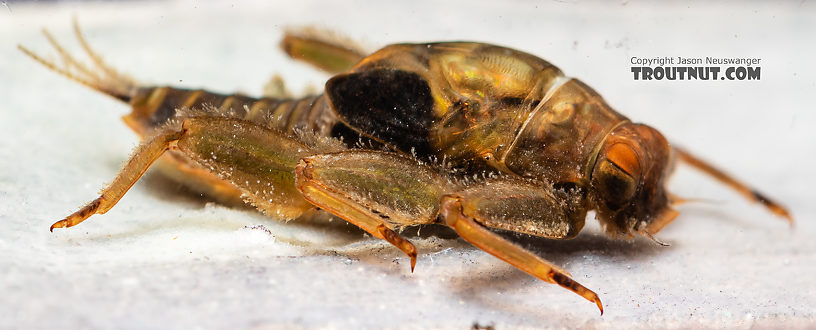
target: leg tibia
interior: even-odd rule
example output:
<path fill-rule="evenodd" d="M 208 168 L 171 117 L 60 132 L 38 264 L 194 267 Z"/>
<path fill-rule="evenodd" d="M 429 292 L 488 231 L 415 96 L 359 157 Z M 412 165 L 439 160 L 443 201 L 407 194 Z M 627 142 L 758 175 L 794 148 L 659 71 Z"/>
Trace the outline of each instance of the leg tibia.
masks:
<path fill-rule="evenodd" d="M 490 227 L 501 228 L 499 224 L 506 222 L 511 226 L 507 229 L 519 232 L 532 232 L 523 224 L 518 222 L 521 218 L 517 216 L 526 213 L 529 218 L 540 216 L 539 212 L 563 213 L 557 206 L 552 205 L 550 210 L 540 210 L 541 205 L 547 205 L 547 198 L 537 198 L 533 195 L 523 196 L 531 192 L 524 192 L 525 187 L 519 186 L 515 187 L 522 191 L 520 196 L 513 196 L 512 192 L 508 191 L 509 196 L 499 197 L 490 195 L 503 194 L 502 190 L 494 191 L 493 187 L 487 185 L 469 189 L 462 193 L 447 195 L 442 198 L 440 213 L 446 224 L 453 229 L 466 241 L 531 275 L 544 281 L 557 284 L 596 304 L 603 314 L 603 307 L 597 294 L 570 278 L 569 273 L 494 233 L 485 228 L 484 224 L 494 224 Z M 568 225 L 569 218 L 562 218 L 563 225 Z M 562 230 L 558 230 L 554 232 L 569 232 Z M 526 200 L 526 204 L 520 202 Z"/>
<path fill-rule="evenodd" d="M 70 227 L 78 224 L 94 214 L 103 214 L 115 205 L 158 157 L 168 149 L 171 144 L 176 141 L 184 134 L 183 131 L 170 131 L 159 134 L 141 144 L 122 170 L 119 173 L 111 184 L 103 190 L 99 197 L 68 217 L 53 224 L 50 229 Z"/>

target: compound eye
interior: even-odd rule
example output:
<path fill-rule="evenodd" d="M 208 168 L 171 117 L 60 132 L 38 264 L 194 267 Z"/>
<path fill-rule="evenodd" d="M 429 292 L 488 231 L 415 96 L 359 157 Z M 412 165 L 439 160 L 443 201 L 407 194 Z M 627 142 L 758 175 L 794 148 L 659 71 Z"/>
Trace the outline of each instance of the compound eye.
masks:
<path fill-rule="evenodd" d="M 634 179 L 639 179 L 641 174 L 641 169 L 637 155 L 633 149 L 628 144 L 618 143 L 610 147 L 606 155 L 607 160 L 622 171 Z"/>
<path fill-rule="evenodd" d="M 602 194 L 607 205 L 610 209 L 615 210 L 619 209 L 628 203 L 635 195 L 640 177 L 640 168 L 637 156 L 632 148 L 624 144 L 614 144 L 607 153 L 605 158 L 599 165 L 599 171 L 597 181 L 597 189 Z"/>

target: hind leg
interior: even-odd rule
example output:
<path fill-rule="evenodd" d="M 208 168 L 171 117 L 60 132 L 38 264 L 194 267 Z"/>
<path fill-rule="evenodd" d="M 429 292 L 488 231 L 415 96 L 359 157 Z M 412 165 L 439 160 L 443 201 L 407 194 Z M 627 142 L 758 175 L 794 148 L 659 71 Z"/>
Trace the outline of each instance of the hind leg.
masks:
<path fill-rule="evenodd" d="M 366 56 L 366 52 L 348 38 L 341 37 L 333 33 L 323 30 L 319 30 L 315 28 L 306 28 L 304 29 L 287 31 L 280 45 L 284 52 L 292 58 L 298 60 L 302 61 L 326 72 L 332 74 L 336 74 L 348 71 L 352 67 Z"/>
<path fill-rule="evenodd" d="M 236 119 L 217 117 L 193 117 L 182 120 L 180 124 L 167 126 L 156 135 L 142 143 L 111 184 L 101 191 L 100 196 L 76 212 L 52 225 L 50 229 L 70 227 L 78 224 L 94 214 L 103 214 L 112 208 L 158 157 L 170 150 L 177 151 L 220 177 L 229 181 L 243 193 L 246 201 L 265 213 L 281 219 L 293 219 L 312 207 L 301 195 L 294 186 L 294 168 L 299 159 L 312 153 L 312 148 L 279 131 L 266 128 Z"/>
<path fill-rule="evenodd" d="M 366 56 L 364 51 L 352 41 L 346 38 L 340 37 L 330 32 L 309 27 L 297 30 L 288 30 L 280 44 L 281 49 L 290 57 L 306 63 L 330 74 L 336 74 L 348 71 Z M 263 88 L 264 97 L 283 98 L 290 98 L 293 94 L 287 89 L 283 80 L 279 75 L 274 74 Z M 300 94 L 305 95 L 316 94 L 320 92 L 315 86 L 310 85 Z"/>
<path fill-rule="evenodd" d="M 317 201 L 319 206 L 332 210 L 343 210 L 338 214 L 347 214 L 352 211 L 351 216 L 343 218 L 374 236 L 385 240 L 394 245 L 411 257 L 413 266 L 416 259 L 416 250 L 414 246 L 395 232 L 392 224 L 364 211 L 353 213 L 353 209 L 337 200 L 331 201 L 332 193 L 314 181 L 301 182 L 296 188 L 295 172 L 296 165 L 301 178 L 315 179 L 325 173 L 322 169 L 315 169 L 311 166 L 304 170 L 302 165 L 345 154 L 327 141 L 300 137 L 309 144 L 279 131 L 236 119 L 220 117 L 191 117 L 183 120 L 180 124 L 167 126 L 157 135 L 145 141 L 137 150 L 111 184 L 103 190 L 100 196 L 76 212 L 52 225 L 50 229 L 70 227 L 78 224 L 94 214 L 103 214 L 115 205 L 160 155 L 170 150 L 177 151 L 222 178 L 230 182 L 243 192 L 245 200 L 266 214 L 286 220 L 295 218 L 314 207 L 311 201 Z"/>
<path fill-rule="evenodd" d="M 142 176 L 152 163 L 173 145 L 184 135 L 184 131 L 168 131 L 157 135 L 141 144 L 122 170 L 119 173 L 111 184 L 102 191 L 100 196 L 69 216 L 53 224 L 50 228 L 51 232 L 56 228 L 62 228 L 75 226 L 94 214 L 104 214 L 114 206 L 124 195 L 127 190 Z"/>

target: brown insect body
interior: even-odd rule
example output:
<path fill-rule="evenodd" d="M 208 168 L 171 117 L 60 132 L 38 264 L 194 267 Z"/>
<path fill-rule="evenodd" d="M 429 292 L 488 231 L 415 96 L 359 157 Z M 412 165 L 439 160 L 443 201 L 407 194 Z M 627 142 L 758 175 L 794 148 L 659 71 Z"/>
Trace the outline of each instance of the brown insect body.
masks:
<path fill-rule="evenodd" d="M 672 217 L 664 189 L 670 147 L 660 133 L 648 126 L 632 124 L 627 118 L 611 109 L 596 92 L 578 80 L 565 77 L 559 69 L 546 61 L 528 54 L 499 46 L 467 42 L 450 43 L 405 44 L 389 46 L 369 56 L 348 73 L 334 77 L 326 85 L 329 98 L 341 120 L 362 134 L 423 157 L 445 158 L 461 167 L 479 170 L 486 168 L 560 187 L 578 190 L 570 192 L 587 198 L 569 198 L 578 204 L 569 206 L 577 213 L 568 238 L 580 232 L 587 209 L 596 209 L 611 234 L 631 236 L 640 222 L 646 224 L 664 214 Z M 552 238 L 566 238 L 560 234 L 537 231 L 529 233 Z M 629 172 L 621 170 L 617 160 L 626 161 Z"/>
<path fill-rule="evenodd" d="M 684 151 L 671 148 L 665 138 L 653 128 L 632 122 L 610 108 L 596 92 L 578 80 L 565 77 L 557 67 L 532 55 L 499 46 L 467 42 L 390 45 L 366 57 L 359 51 L 313 37 L 286 36 L 283 47 L 291 55 L 337 74 L 326 83 L 325 94 L 295 99 L 279 96 L 256 98 L 166 87 L 144 88 L 107 67 L 88 47 L 77 28 L 77 36 L 99 70 L 90 70 L 79 64 L 46 34 L 67 64 L 63 69 L 21 47 L 23 51 L 52 69 L 130 104 L 134 110 L 123 120 L 145 139 L 122 171 L 97 199 L 51 227 L 70 227 L 111 208 L 155 160 L 176 179 L 225 203 L 244 201 L 280 219 L 292 219 L 317 206 L 394 245 L 411 257 L 413 270 L 417 249 L 394 231 L 406 226 L 437 222 L 453 228 L 463 239 L 532 275 L 565 288 L 602 307 L 598 295 L 571 279 L 567 272 L 488 230 L 501 229 L 557 239 L 574 237 L 582 229 L 587 212 L 594 209 L 611 236 L 653 235 L 677 216 L 665 187 L 673 150 L 684 161 L 708 173 L 784 217 L 791 218 L 784 208 Z"/>

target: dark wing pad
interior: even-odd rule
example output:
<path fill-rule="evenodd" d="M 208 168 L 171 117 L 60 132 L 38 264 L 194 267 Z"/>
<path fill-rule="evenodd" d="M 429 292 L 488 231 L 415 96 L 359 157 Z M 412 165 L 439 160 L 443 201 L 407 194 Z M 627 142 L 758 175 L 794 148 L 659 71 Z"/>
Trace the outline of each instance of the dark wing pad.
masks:
<path fill-rule="evenodd" d="M 336 76 L 327 82 L 326 91 L 339 117 L 350 126 L 363 134 L 390 144 L 405 152 L 413 150 L 422 157 L 432 153 L 428 139 L 430 126 L 433 122 L 433 101 L 429 84 L 418 74 L 402 70 L 386 69 L 374 69 Z"/>

